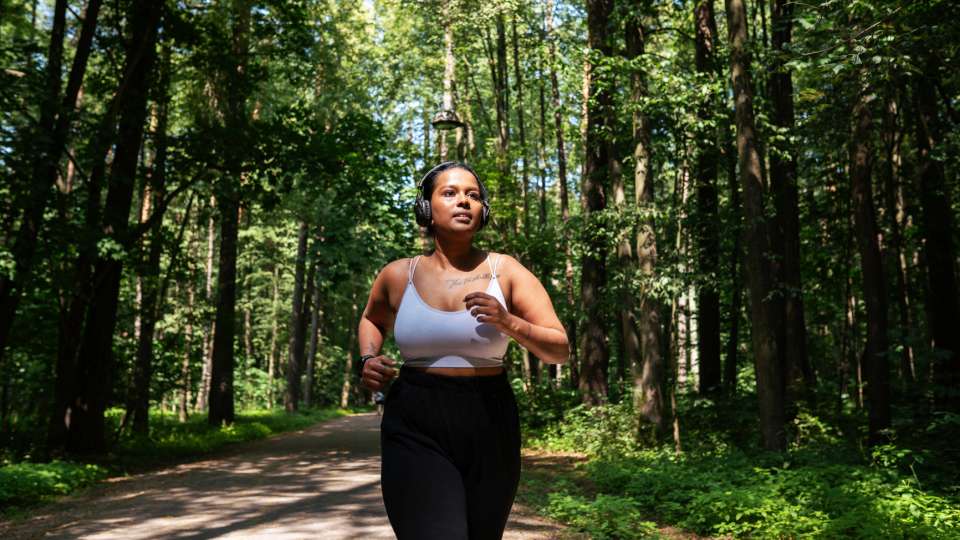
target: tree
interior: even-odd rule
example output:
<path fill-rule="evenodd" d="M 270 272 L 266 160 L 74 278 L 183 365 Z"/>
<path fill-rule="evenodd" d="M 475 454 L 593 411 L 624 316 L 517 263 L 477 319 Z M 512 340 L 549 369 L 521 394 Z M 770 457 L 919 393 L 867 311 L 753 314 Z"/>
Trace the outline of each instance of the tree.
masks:
<path fill-rule="evenodd" d="M 750 296 L 753 350 L 758 392 L 763 446 L 770 450 L 784 450 L 786 445 L 784 426 L 785 414 L 782 371 L 777 330 L 782 321 L 782 313 L 770 296 L 774 289 L 769 255 L 771 251 L 769 228 L 771 224 L 765 210 L 764 200 L 766 192 L 757 140 L 753 104 L 753 90 L 750 67 L 750 54 L 747 48 L 747 19 L 743 0 L 726 0 L 731 72 L 735 105 L 738 157 L 746 218 L 746 277 Z"/>

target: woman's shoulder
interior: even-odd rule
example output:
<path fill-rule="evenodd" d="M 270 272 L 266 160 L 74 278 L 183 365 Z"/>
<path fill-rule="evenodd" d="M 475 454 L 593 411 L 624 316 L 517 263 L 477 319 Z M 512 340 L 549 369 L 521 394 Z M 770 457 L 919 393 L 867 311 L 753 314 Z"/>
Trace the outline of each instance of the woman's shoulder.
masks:
<path fill-rule="evenodd" d="M 504 272 L 509 274 L 510 273 L 518 271 L 525 271 L 527 270 L 522 263 L 512 256 L 508 254 L 488 251 L 492 261 L 496 264 L 497 274 Z"/>
<path fill-rule="evenodd" d="M 386 264 L 380 271 L 380 275 L 388 279 L 392 280 L 401 278 L 405 281 L 406 280 L 413 257 L 407 257 L 394 260 Z"/>

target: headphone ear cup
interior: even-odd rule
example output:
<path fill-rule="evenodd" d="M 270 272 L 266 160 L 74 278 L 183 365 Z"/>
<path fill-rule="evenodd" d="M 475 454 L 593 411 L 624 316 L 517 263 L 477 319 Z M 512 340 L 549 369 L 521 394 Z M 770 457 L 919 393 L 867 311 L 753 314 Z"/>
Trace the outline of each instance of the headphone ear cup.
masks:
<path fill-rule="evenodd" d="M 489 204 L 484 201 L 482 204 L 482 210 L 480 226 L 477 230 L 482 229 L 487 225 L 490 215 L 490 209 Z"/>
<path fill-rule="evenodd" d="M 429 226 L 432 215 L 431 207 L 429 201 L 421 198 L 419 198 L 415 201 L 414 210 L 416 221 L 420 226 L 427 227 Z"/>

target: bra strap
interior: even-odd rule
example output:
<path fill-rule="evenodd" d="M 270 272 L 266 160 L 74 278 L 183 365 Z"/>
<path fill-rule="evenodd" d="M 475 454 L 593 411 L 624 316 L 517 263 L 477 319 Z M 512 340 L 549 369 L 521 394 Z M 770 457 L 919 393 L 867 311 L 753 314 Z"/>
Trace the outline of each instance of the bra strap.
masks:
<path fill-rule="evenodd" d="M 491 267 L 492 274 L 492 278 L 495 279 L 497 278 L 497 274 L 496 270 L 500 260 L 501 256 L 501 255 L 498 254 L 496 258 L 495 258 Z"/>
<path fill-rule="evenodd" d="M 412 258 L 409 266 L 408 279 L 409 283 L 412 283 L 416 265 L 419 261 L 420 256 L 415 256 L 417 257 Z"/>

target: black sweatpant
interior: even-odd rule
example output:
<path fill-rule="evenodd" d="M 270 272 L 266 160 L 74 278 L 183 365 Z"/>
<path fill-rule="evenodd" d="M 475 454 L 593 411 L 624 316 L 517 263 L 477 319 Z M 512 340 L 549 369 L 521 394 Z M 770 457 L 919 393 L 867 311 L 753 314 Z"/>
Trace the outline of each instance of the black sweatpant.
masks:
<path fill-rule="evenodd" d="M 493 376 L 451 377 L 430 374 L 404 367 L 388 392 L 381 426 L 382 480 L 383 498 L 391 525 L 399 540 L 484 540 L 501 539 L 518 485 L 520 469 L 520 437 L 517 404 L 505 373 Z"/>

